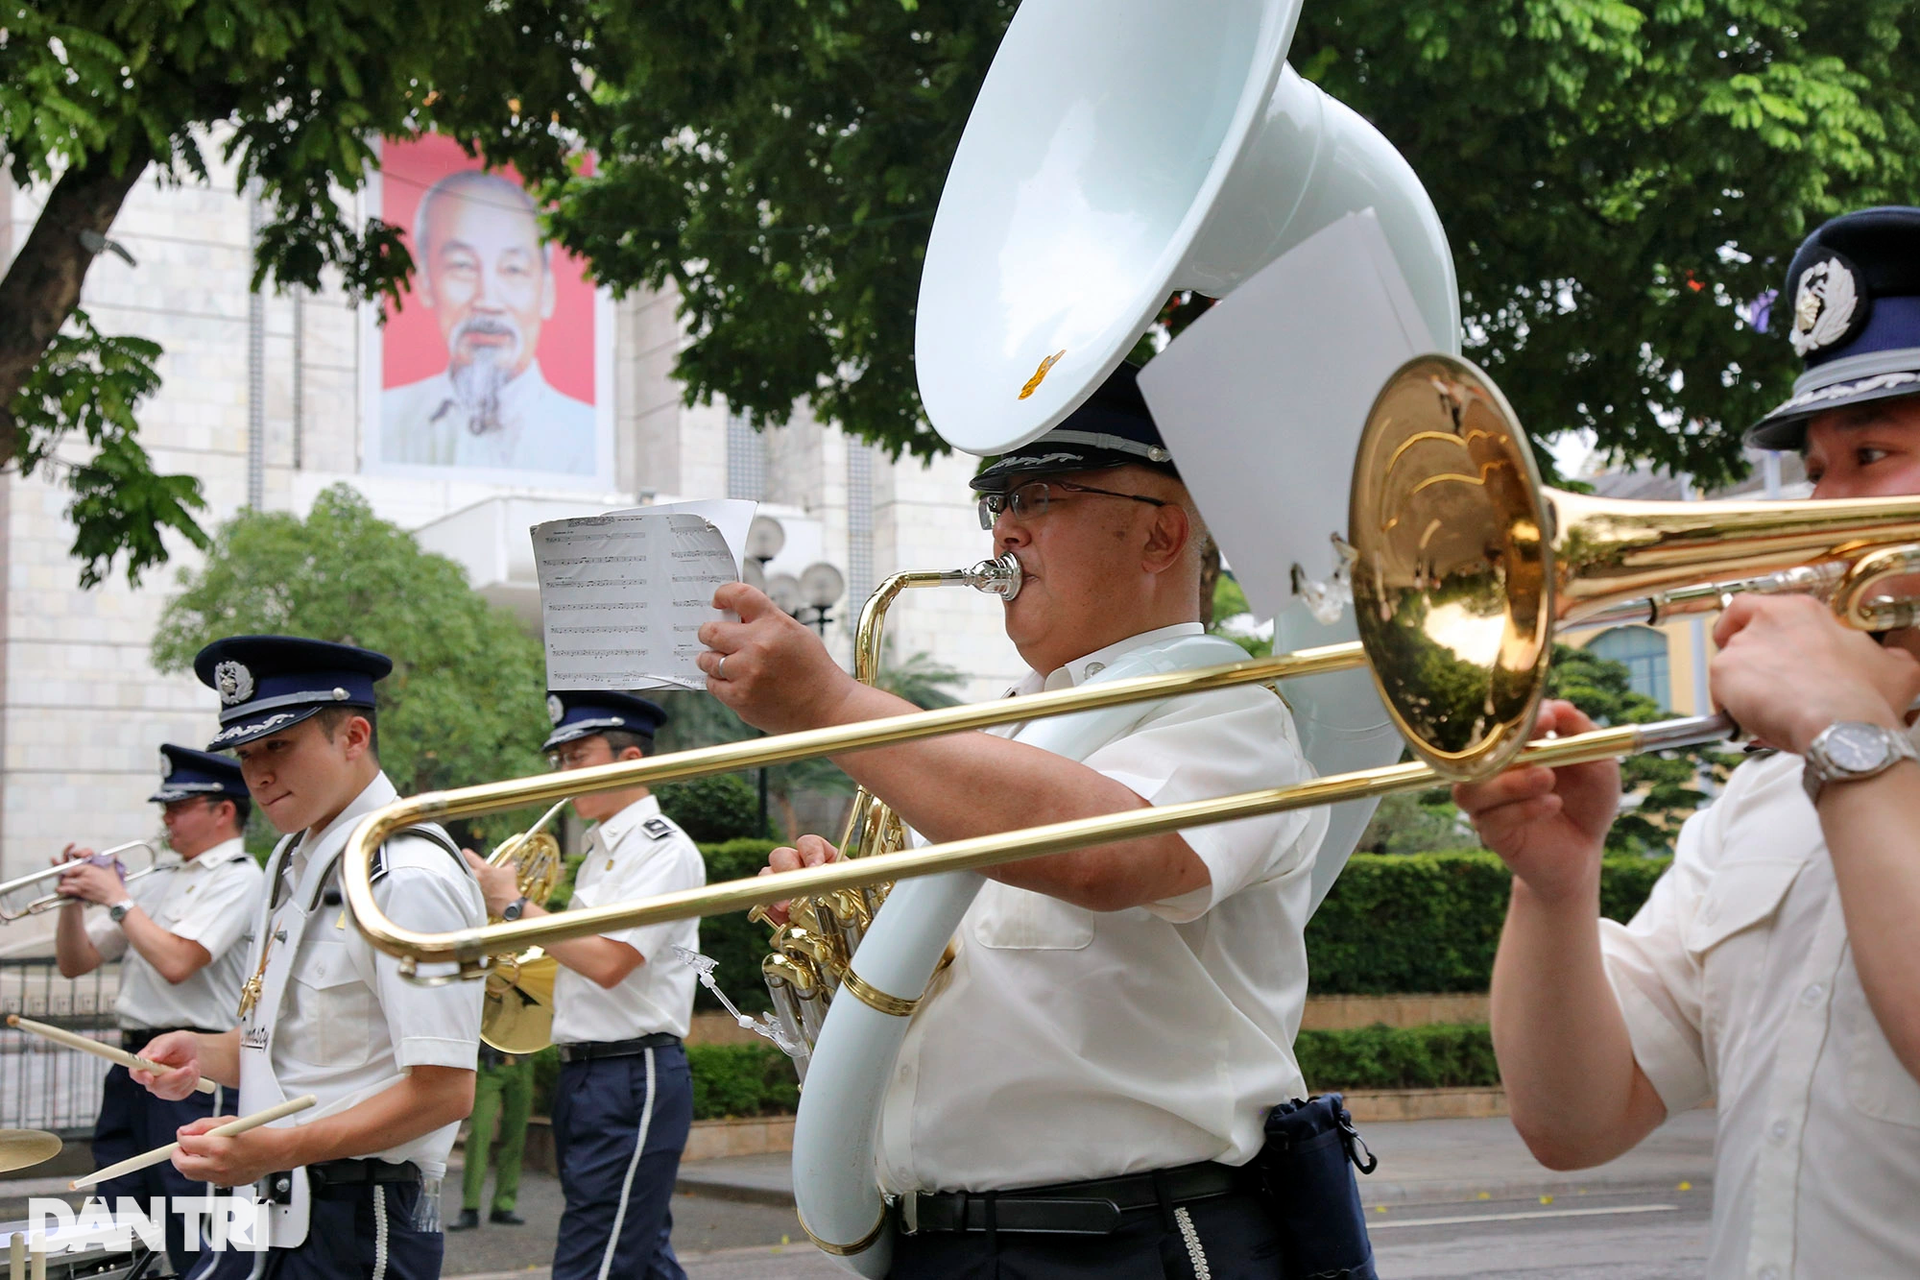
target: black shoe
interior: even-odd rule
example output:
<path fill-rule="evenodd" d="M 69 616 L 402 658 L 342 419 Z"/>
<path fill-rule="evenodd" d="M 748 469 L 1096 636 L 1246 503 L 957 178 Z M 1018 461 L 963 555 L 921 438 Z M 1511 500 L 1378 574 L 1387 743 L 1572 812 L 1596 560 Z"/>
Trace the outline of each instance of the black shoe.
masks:
<path fill-rule="evenodd" d="M 525 1224 L 527 1220 L 510 1210 L 494 1209 L 489 1216 L 489 1222 L 494 1224 L 516 1226 Z"/>
<path fill-rule="evenodd" d="M 480 1225 L 479 1212 L 474 1209 L 462 1209 L 456 1221 L 447 1225 L 446 1229 L 451 1232 L 455 1232 L 475 1229 Z"/>

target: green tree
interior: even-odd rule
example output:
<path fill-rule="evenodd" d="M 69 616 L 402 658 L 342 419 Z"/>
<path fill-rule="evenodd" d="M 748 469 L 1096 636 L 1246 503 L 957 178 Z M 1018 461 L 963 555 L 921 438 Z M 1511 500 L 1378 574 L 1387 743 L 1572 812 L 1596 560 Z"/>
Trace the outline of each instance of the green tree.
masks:
<path fill-rule="evenodd" d="M 1536 437 L 1589 426 L 1605 448 L 1719 481 L 1742 469 L 1736 430 L 1787 389 L 1791 360 L 1783 342 L 1749 328 L 1735 310 L 1778 284 L 1785 259 L 1812 223 L 1852 205 L 1911 198 L 1920 174 L 1920 71 L 1908 0 L 1365 0 L 1305 9 L 1291 55 L 1296 67 L 1371 119 L 1408 157 L 1433 194 L 1458 264 L 1469 354 L 1489 366 Z M 926 235 L 969 106 L 1014 5 L 1006 2 L 716 5 L 683 1 L 630 8 L 618 28 L 633 53 L 602 88 L 610 130 L 595 136 L 600 176 L 567 184 L 556 225 L 616 289 L 677 282 L 691 337 L 676 367 L 691 402 L 719 395 L 760 422 L 784 422 L 796 400 L 863 437 L 919 453 L 940 452 L 913 394 L 911 318 Z"/>
<path fill-rule="evenodd" d="M 369 647 L 394 658 L 394 672 L 378 684 L 379 753 L 383 767 L 403 795 L 544 772 L 547 766 L 539 748 L 550 726 L 544 709 L 544 653 L 511 613 L 474 593 L 454 561 L 422 551 L 409 533 L 375 516 L 363 496 L 342 484 L 321 493 L 305 521 L 288 513 L 245 512 L 220 528 L 203 568 L 178 575 L 182 591 L 167 604 L 153 642 L 153 663 L 162 671 L 188 670 L 197 651 L 215 639 L 238 634 L 290 634 Z M 517 812 L 472 820 L 470 835 L 490 846 L 523 827 L 537 814 Z"/>
<path fill-rule="evenodd" d="M 267 211 L 254 254 L 254 283 L 318 287 L 323 269 L 334 268 L 355 301 L 394 296 L 413 265 L 395 227 L 354 213 L 380 138 L 435 128 L 534 178 L 559 178 L 594 108 L 582 78 L 593 70 L 595 6 L 530 0 L 427 0 L 405 5 L 353 0 L 38 0 L 8 6 L 0 23 L 0 148 L 13 181 L 45 192 L 39 215 L 0 283 L 0 466 L 61 477 L 69 490 L 83 585 L 98 583 L 123 553 L 130 581 L 166 558 L 165 530 L 206 546 L 195 516 L 205 505 L 194 477 L 158 474 L 136 436 L 135 408 L 159 386 L 161 349 L 150 341 L 101 334 L 77 305 L 92 260 L 114 246 L 107 233 L 130 190 L 150 171 L 163 183 L 210 183 L 214 146 L 240 189 L 253 188 Z"/>

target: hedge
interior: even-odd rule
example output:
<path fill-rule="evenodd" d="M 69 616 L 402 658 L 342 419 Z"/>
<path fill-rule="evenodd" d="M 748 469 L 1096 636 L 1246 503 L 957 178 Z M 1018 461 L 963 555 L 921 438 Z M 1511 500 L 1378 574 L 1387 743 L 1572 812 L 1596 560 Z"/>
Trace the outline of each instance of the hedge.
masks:
<path fill-rule="evenodd" d="M 1477 849 L 1418 855 L 1354 855 L 1308 927 L 1309 987 L 1311 994 L 1373 994 L 1486 991 L 1511 884 L 1511 875 L 1494 855 Z M 1602 868 L 1602 911 L 1612 919 L 1626 919 L 1636 911 L 1667 864 L 1665 860 L 1627 856 L 1605 858 Z"/>
<path fill-rule="evenodd" d="M 1313 1091 L 1484 1086 L 1500 1083 L 1486 1026 L 1448 1024 L 1399 1029 L 1377 1026 L 1357 1030 L 1301 1032 L 1295 1049 L 1303 1074 Z M 790 1062 L 771 1045 L 691 1045 L 687 1049 L 692 1075 L 695 1119 L 790 1114 L 797 1106 L 799 1090 Z M 557 1058 L 550 1048 L 536 1058 L 535 1114 L 549 1115 L 558 1070 Z"/>
<path fill-rule="evenodd" d="M 1294 1046 L 1303 1075 L 1314 1091 L 1482 1086 L 1499 1084 L 1499 1076 L 1487 1026 L 1467 1024 L 1440 1024 L 1406 1028 L 1390 1028 L 1382 1025 L 1345 1031 L 1302 1031 Z"/>
<path fill-rule="evenodd" d="M 1496 857 L 1479 849 L 1415 855 L 1354 855 L 1306 930 L 1311 992 L 1316 995 L 1485 992 L 1509 893 L 1510 875 Z M 701 950 L 721 962 L 715 976 L 731 999 L 750 1012 L 769 1007 L 758 969 L 767 949 L 768 930 L 737 912 L 701 921 Z M 1612 919 L 1628 919 L 1648 894 L 1667 861 L 1622 855 L 1603 861 L 1602 912 Z M 772 841 L 737 840 L 705 848 L 709 882 L 751 875 L 764 863 Z M 703 988 L 696 999 L 701 1008 L 719 1007 Z"/>

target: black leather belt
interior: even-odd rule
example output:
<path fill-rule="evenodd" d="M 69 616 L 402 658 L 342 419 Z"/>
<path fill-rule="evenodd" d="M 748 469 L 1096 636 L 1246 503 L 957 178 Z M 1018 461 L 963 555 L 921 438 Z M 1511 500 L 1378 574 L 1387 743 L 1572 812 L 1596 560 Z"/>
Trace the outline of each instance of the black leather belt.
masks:
<path fill-rule="evenodd" d="M 420 1183 L 422 1179 L 421 1169 L 412 1162 L 397 1163 L 373 1159 L 341 1159 L 307 1166 L 310 1187 L 316 1198 L 335 1199 L 356 1195 L 375 1185 Z"/>
<path fill-rule="evenodd" d="M 176 1031 L 193 1032 L 199 1034 L 219 1034 L 199 1028 L 188 1026 L 149 1029 L 135 1028 L 123 1028 L 121 1032 L 122 1048 L 129 1052 L 136 1052 L 154 1039 Z"/>
<path fill-rule="evenodd" d="M 892 1206 L 897 1225 L 905 1233 L 997 1231 L 1060 1234 L 1108 1234 L 1120 1228 L 1124 1213 L 1166 1205 L 1170 1207 L 1248 1190 L 1255 1185 L 1241 1169 L 1209 1161 L 1143 1174 L 990 1193 L 908 1193 Z"/>
<path fill-rule="evenodd" d="M 654 1033 L 649 1035 L 623 1041 L 561 1043 L 556 1045 L 560 1061 L 569 1063 L 638 1055 L 650 1049 L 678 1046 L 681 1042 L 680 1037 L 670 1033 Z"/>

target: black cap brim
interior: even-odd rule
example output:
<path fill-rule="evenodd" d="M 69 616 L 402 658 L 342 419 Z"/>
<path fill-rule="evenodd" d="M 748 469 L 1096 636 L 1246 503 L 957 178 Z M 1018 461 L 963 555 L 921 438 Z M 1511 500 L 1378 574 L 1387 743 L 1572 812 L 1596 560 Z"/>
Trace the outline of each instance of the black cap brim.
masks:
<path fill-rule="evenodd" d="M 1750 448 L 1797 452 L 1804 448 L 1806 428 L 1810 420 L 1827 411 L 1857 404 L 1920 395 L 1920 370 L 1880 374 L 1819 387 L 1791 398 L 1749 429 L 1742 442 Z"/>

